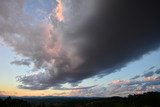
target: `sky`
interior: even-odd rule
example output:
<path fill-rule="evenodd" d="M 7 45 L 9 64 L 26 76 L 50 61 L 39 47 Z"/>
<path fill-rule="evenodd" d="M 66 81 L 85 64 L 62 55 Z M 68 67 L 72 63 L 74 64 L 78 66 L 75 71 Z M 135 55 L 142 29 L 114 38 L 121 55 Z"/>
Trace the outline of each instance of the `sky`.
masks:
<path fill-rule="evenodd" d="M 95 97 L 126 96 L 130 94 L 138 94 L 151 91 L 160 91 L 160 28 L 159 5 L 154 1 L 127 1 L 123 0 L 119 1 L 109 0 L 33 0 L 2 0 L 0 3 L 0 96 L 72 96 Z"/>

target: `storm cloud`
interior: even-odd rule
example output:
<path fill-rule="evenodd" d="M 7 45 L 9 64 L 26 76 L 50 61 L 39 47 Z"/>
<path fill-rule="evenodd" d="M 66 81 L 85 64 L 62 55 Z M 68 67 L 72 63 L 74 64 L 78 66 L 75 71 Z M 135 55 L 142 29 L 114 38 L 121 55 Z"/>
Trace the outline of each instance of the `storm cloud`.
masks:
<path fill-rule="evenodd" d="M 136 1 L 138 0 L 131 1 L 123 0 L 119 1 L 111 0 L 76 0 L 62 1 L 61 6 L 63 6 L 60 15 L 64 17 L 64 21 L 59 21 L 54 13 L 55 13 L 55 8 L 53 8 L 53 13 L 46 16 L 46 20 L 33 23 L 34 19 L 32 15 L 24 14 L 23 8 L 26 1 L 18 0 L 10 0 L 6 1 L 2 0 L 0 4 L 0 36 L 4 42 L 14 49 L 16 53 L 25 57 L 29 58 L 38 72 L 23 76 L 18 76 L 17 78 L 20 83 L 19 88 L 40 90 L 59 87 L 66 83 L 74 84 L 79 83 L 83 80 L 94 76 L 105 75 L 115 72 L 130 62 L 138 59 L 152 51 L 158 49 L 160 45 L 160 28 L 159 3 L 156 1 Z M 42 68 L 45 72 L 39 72 Z"/>

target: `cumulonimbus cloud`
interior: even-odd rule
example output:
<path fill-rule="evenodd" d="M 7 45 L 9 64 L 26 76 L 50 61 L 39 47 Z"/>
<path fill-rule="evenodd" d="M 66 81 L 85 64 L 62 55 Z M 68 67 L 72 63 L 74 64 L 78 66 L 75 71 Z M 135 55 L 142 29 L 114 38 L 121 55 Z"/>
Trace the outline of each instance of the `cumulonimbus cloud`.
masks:
<path fill-rule="evenodd" d="M 121 0 L 123 1 L 103 0 L 76 0 L 62 1 L 58 0 L 57 15 L 54 15 L 55 11 L 47 16 L 46 20 L 34 23 L 34 17 L 24 13 L 23 8 L 26 2 L 22 0 L 9 0 L 0 2 L 0 36 L 6 44 L 13 48 L 16 53 L 25 57 L 29 58 L 38 72 L 23 76 L 18 76 L 18 81 L 21 82 L 20 88 L 36 90 L 45 89 L 56 87 L 60 87 L 62 84 L 69 83 L 78 83 L 87 78 L 98 75 L 107 75 L 126 65 L 127 63 L 138 59 L 145 54 L 151 51 L 159 48 L 160 44 L 159 28 L 160 22 L 159 11 L 159 7 L 158 3 L 151 1 L 129 1 Z M 45 72 L 39 72 L 42 68 Z M 62 12 L 62 5 L 63 7 L 63 15 Z M 64 17 L 64 21 L 60 21 L 63 19 Z M 56 7 L 52 9 L 55 10 Z"/>

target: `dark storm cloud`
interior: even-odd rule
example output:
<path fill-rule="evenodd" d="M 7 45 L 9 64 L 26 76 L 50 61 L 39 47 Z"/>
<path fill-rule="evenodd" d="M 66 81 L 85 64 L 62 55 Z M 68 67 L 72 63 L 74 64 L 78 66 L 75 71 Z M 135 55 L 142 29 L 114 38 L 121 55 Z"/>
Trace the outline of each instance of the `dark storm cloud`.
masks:
<path fill-rule="evenodd" d="M 158 3 L 150 1 L 141 2 L 135 1 L 115 1 L 107 0 L 109 1 L 101 0 L 97 2 L 97 9 L 93 15 L 85 22 L 87 23 L 82 24 L 80 28 L 77 28 L 78 31 L 72 34 L 68 34 L 64 40 L 68 42 L 79 39 L 83 39 L 87 41 L 83 44 L 80 42 L 73 44 L 77 47 L 78 51 L 77 53 L 84 59 L 84 63 L 83 63 L 74 70 L 76 72 L 59 72 L 59 75 L 57 77 L 53 77 L 55 82 L 53 86 L 57 83 L 59 84 L 68 82 L 71 83 L 77 82 L 90 77 L 101 74 L 102 72 L 105 74 L 109 74 L 122 67 L 129 62 L 135 60 L 139 58 L 143 55 L 149 52 L 158 48 L 160 44 L 159 27 L 160 23 L 159 22 L 159 7 Z M 105 70 L 110 69 L 112 70 Z"/>
<path fill-rule="evenodd" d="M 159 10 L 159 6 L 157 2 L 153 1 L 130 1 L 123 0 L 119 1 L 109 0 L 101 0 L 97 2 L 97 11 L 92 15 L 90 17 L 78 30 L 78 31 L 72 34 L 74 35 L 68 39 L 73 40 L 79 38 L 85 38 L 86 43 L 82 44 L 77 44 L 79 49 L 78 51 L 82 57 L 86 61 L 75 70 L 78 72 L 69 75 L 76 81 L 81 80 L 92 76 L 101 74 L 102 73 L 107 74 L 111 73 L 120 68 L 124 66 L 129 62 L 139 59 L 142 55 L 146 54 L 151 51 L 157 49 L 160 45 L 160 32 Z"/>
<path fill-rule="evenodd" d="M 142 57 L 143 55 L 148 53 L 159 48 L 160 44 L 160 20 L 159 11 L 160 9 L 158 1 L 148 1 L 150 0 L 143 1 L 133 0 L 135 1 L 123 0 L 78 0 L 62 1 L 64 6 L 64 22 L 58 22 L 54 16 L 48 16 L 52 19 L 52 23 L 47 24 L 50 20 L 46 23 L 42 21 L 33 25 L 33 17 L 23 12 L 25 1 L 19 2 L 20 0 L 14 1 L 16 0 L 7 0 L 0 3 L 0 36 L 6 44 L 12 47 L 15 52 L 19 55 L 29 58 L 32 62 L 37 71 L 44 70 L 44 72 L 37 72 L 33 74 L 18 77 L 18 81 L 22 84 L 18 86 L 21 88 L 35 90 L 33 89 L 40 90 L 51 88 L 57 88 L 62 87 L 63 84 L 67 83 L 74 84 L 79 83 L 83 80 L 97 75 L 100 77 L 115 72 L 119 69 L 123 67 L 129 62 L 136 60 Z M 89 11 L 88 4 L 93 3 L 95 7 L 91 9 L 93 11 Z M 88 15 L 87 12 L 92 12 Z"/>

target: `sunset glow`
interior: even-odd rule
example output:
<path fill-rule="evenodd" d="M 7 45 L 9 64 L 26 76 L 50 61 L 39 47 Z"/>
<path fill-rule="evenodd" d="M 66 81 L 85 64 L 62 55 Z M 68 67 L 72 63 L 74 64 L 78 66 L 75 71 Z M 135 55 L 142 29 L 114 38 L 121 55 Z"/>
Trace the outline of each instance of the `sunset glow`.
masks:
<path fill-rule="evenodd" d="M 57 19 L 58 20 L 61 22 L 62 21 L 64 21 L 63 11 L 63 7 L 62 2 L 61 0 L 55 0 L 57 1 L 57 5 L 55 9 L 55 16 Z"/>

